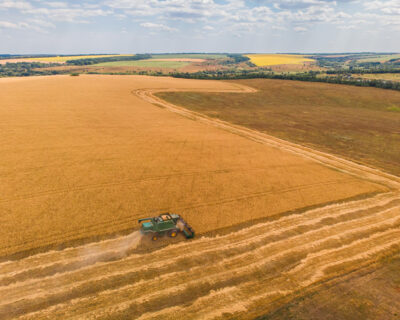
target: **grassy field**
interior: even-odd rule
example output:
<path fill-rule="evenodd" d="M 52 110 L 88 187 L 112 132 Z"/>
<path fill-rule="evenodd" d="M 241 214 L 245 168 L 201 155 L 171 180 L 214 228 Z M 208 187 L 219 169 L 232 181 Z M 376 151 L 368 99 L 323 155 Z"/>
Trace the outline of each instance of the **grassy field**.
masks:
<path fill-rule="evenodd" d="M 400 179 L 264 135 L 256 131 L 246 130 L 202 116 L 160 100 L 153 93 L 161 91 L 220 91 L 227 95 L 255 97 L 254 90 L 235 82 L 178 79 L 165 77 L 82 75 L 78 77 L 62 76 L 0 79 L 0 218 L 2 229 L 0 236 L 0 319 L 70 319 L 74 318 L 115 319 L 245 319 L 269 313 L 318 283 L 338 278 L 374 261 L 391 255 L 400 249 Z M 198 234 L 193 240 L 165 238 L 154 242 L 138 233 L 138 218 L 157 215 L 167 211 L 180 213 Z M 250 117 L 258 116 L 249 108 Z"/>
<path fill-rule="evenodd" d="M 107 62 L 94 65 L 94 66 L 115 67 L 137 67 L 158 68 L 170 68 L 177 69 L 181 68 L 190 64 L 189 62 L 177 61 L 162 61 L 142 60 L 137 60 L 133 61 L 123 61 Z"/>
<path fill-rule="evenodd" d="M 195 53 L 191 54 L 154 54 L 152 55 L 153 59 L 222 59 L 228 57 L 224 54 L 198 54 Z"/>
<path fill-rule="evenodd" d="M 288 64 L 294 64 L 296 65 L 303 64 L 306 62 L 313 62 L 314 60 L 301 55 L 276 54 L 248 54 L 250 55 L 245 55 L 250 58 L 251 62 L 258 66 L 270 66 Z"/>
<path fill-rule="evenodd" d="M 400 59 L 400 54 L 393 54 L 391 55 L 378 55 L 370 58 L 366 58 L 357 60 L 359 62 L 379 62 L 383 63 L 392 59 Z"/>
<path fill-rule="evenodd" d="M 126 56 L 134 56 L 132 55 L 86 55 L 81 55 L 79 56 L 60 56 L 48 57 L 30 58 L 29 60 L 33 61 L 42 62 L 55 62 L 53 63 L 61 62 L 59 63 L 65 62 L 69 60 L 75 60 L 91 58 L 100 58 L 107 57 Z"/>
<path fill-rule="evenodd" d="M 173 103 L 210 116 L 271 134 L 281 138 L 314 147 L 368 164 L 398 175 L 400 174 L 400 114 L 397 110 L 400 105 L 400 92 L 329 84 L 286 81 L 262 80 L 242 80 L 235 83 L 248 85 L 258 89 L 259 93 L 251 94 L 231 94 L 223 93 L 213 94 L 191 93 L 160 93 L 159 96 Z"/>

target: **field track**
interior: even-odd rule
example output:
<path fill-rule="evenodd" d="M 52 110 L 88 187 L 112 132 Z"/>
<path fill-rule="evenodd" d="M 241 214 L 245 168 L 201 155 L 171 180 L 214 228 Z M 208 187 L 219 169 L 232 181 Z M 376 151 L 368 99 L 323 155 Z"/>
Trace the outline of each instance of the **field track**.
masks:
<path fill-rule="evenodd" d="M 280 301 L 297 294 L 308 287 L 363 267 L 400 249 L 400 178 L 353 162 L 284 141 L 264 134 L 207 117 L 167 103 L 157 98 L 153 94 L 167 89 L 133 89 L 134 96 L 200 123 L 220 129 L 297 156 L 333 169 L 355 178 L 372 182 L 385 187 L 385 191 L 363 199 L 331 204 L 302 212 L 293 213 L 268 221 L 261 222 L 223 235 L 199 237 L 193 240 L 175 243 L 153 250 L 145 250 L 150 244 L 140 237 L 137 231 L 127 235 L 74 247 L 46 252 L 0 263 L 0 319 L 123 319 L 127 318 L 148 319 L 248 319 L 250 310 L 252 316 L 260 315 L 279 305 Z M 252 88 L 238 87 L 237 91 L 251 93 Z M 195 90 L 178 88 L 173 90 Z M 212 91 L 208 88 L 202 91 Z"/>

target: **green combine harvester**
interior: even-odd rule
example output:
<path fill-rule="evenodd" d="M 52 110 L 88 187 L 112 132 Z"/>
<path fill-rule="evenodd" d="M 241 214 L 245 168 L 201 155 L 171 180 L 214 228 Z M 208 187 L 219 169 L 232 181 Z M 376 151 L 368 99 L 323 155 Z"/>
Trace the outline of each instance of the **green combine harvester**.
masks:
<path fill-rule="evenodd" d="M 157 217 L 139 219 L 138 222 L 142 224 L 140 229 L 141 233 L 145 235 L 150 234 L 154 242 L 161 236 L 167 235 L 173 238 L 177 236 L 179 232 L 182 232 L 187 239 L 191 239 L 195 236 L 195 232 L 192 228 L 180 215 L 167 213 L 164 213 Z"/>

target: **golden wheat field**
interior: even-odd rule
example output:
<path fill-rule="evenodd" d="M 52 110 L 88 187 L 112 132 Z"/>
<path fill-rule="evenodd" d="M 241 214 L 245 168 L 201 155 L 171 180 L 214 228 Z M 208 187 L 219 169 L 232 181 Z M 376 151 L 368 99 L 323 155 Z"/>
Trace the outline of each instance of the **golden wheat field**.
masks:
<path fill-rule="evenodd" d="M 249 60 L 257 66 L 263 66 L 286 65 L 292 65 L 292 64 L 296 65 L 303 64 L 307 62 L 314 62 L 314 60 L 310 59 L 303 55 L 281 54 L 250 54 L 245 56 L 251 59 Z"/>
<path fill-rule="evenodd" d="M 155 92 L 176 90 L 246 92 L 251 95 L 254 89 L 226 82 L 139 76 L 65 76 L 0 79 L 0 218 L 2 229 L 0 236 L 0 319 L 247 319 L 262 315 L 304 289 L 362 266 L 400 247 L 400 178 L 257 132 L 203 116 L 165 102 L 154 96 Z M 139 235 L 137 218 L 156 215 L 166 211 L 180 213 L 198 233 L 195 239 L 162 239 L 156 244 Z"/>

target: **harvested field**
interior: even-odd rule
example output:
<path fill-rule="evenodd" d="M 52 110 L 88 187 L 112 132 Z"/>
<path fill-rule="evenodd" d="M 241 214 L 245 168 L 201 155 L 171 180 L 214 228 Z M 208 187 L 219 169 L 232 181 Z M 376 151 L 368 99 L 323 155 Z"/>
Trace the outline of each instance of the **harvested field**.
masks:
<path fill-rule="evenodd" d="M 205 319 L 245 318 L 264 314 L 305 289 L 368 264 L 399 249 L 400 239 L 399 178 L 333 156 L 295 145 L 261 133 L 208 118 L 159 100 L 153 93 L 167 90 L 238 91 L 256 94 L 253 89 L 235 83 L 132 76 L 59 76 L 25 79 L 0 79 L 0 172 L 1 182 L 0 217 L 4 228 L 0 240 L 0 251 L 4 261 L 0 265 L 0 318 L 41 319 L 74 318 L 120 319 L 125 318 L 152 319 Z M 138 235 L 135 219 L 168 210 L 182 214 L 200 235 L 192 241 L 150 243 Z M 79 239 L 90 237 L 93 242 L 78 244 Z M 107 240 L 98 240 L 113 232 L 116 236 Z M 129 235 L 116 235 L 125 230 L 132 230 Z M 47 250 L 57 244 L 59 250 Z"/>
<path fill-rule="evenodd" d="M 313 320 L 322 319 L 331 320 L 346 319 L 350 320 L 369 319 L 373 319 L 398 320 L 400 315 L 400 301 L 399 297 L 400 285 L 400 256 L 396 255 L 387 259 L 380 260 L 376 263 L 368 267 L 349 274 L 336 280 L 331 283 L 327 283 L 320 287 L 318 291 L 308 293 L 292 301 L 283 307 L 265 316 L 260 318 L 260 320 L 274 320 L 289 319 L 293 320 L 308 319 Z"/>

